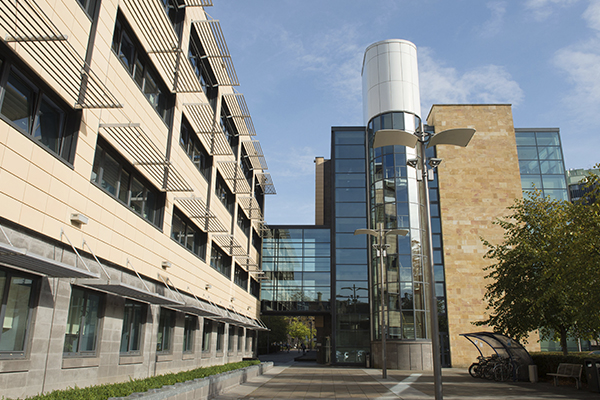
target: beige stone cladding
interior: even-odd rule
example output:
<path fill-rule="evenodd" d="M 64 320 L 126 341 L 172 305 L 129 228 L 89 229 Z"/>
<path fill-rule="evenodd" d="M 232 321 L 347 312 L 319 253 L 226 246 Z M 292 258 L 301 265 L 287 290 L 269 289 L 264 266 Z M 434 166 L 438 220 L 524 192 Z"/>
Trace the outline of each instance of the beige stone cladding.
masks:
<path fill-rule="evenodd" d="M 142 345 L 139 354 L 123 356 L 120 349 L 125 297 L 104 292 L 96 350 L 91 354 L 64 354 L 65 330 L 73 288 L 84 285 L 68 277 L 54 278 L 32 274 L 40 288 L 39 298 L 33 298 L 25 352 L 15 355 L 0 354 L 0 394 L 13 398 L 74 385 L 81 386 L 118 381 L 240 360 L 254 355 L 256 326 L 250 325 L 239 314 L 255 319 L 260 315 L 256 281 L 248 270 L 256 270 L 260 261 L 260 225 L 264 196 L 257 194 L 256 175 L 265 171 L 256 166 L 256 154 L 242 153 L 253 145 L 251 123 L 244 107 L 235 108 L 241 95 L 230 82 L 224 82 L 221 66 L 231 62 L 227 53 L 217 64 L 222 38 L 205 37 L 221 30 L 217 20 L 199 35 L 219 78 L 212 82 L 215 101 L 211 103 L 187 58 L 191 35 L 209 18 L 201 6 L 178 8 L 182 15 L 180 40 L 160 0 L 23 0 L 11 3 L 20 9 L 0 10 L 7 23 L 0 23 L 0 71 L 18 70 L 17 80 L 33 87 L 57 105 L 78 128 L 72 154 L 68 158 L 52 150 L 8 110 L 0 118 L 0 223 L 7 235 L 0 231 L 0 242 L 48 258 L 83 269 L 71 246 L 79 250 L 93 272 L 107 278 L 91 254 L 101 259 L 110 278 L 179 301 L 196 304 L 196 298 L 231 311 L 224 333 L 226 353 L 216 351 L 216 320 L 209 349 L 201 351 L 203 319 L 201 314 L 193 333 L 193 351 L 183 352 L 184 312 L 176 312 L 171 353 L 157 355 L 156 346 L 161 306 L 153 303 L 145 308 Z M 159 197 L 157 211 L 133 206 L 142 196 L 131 188 L 124 201 L 120 192 L 97 179 L 100 142 L 120 167 L 115 174 L 125 171 Z M 206 240 L 206 253 L 200 256 L 175 239 L 172 229 L 175 213 L 193 224 Z M 184 117 L 210 157 L 210 175 L 205 176 L 196 163 L 198 150 L 192 155 L 181 140 L 181 128 Z M 137 59 L 118 54 L 113 43 L 118 20 L 123 22 L 124 30 L 131 38 Z M 112 96 L 122 107 L 93 104 L 90 109 L 77 102 L 81 87 L 87 87 L 89 98 L 95 93 L 108 102 Z M 212 246 L 222 249 L 223 259 L 232 260 L 229 277 L 211 266 Z M 155 82 L 166 94 L 173 119 L 161 115 L 152 89 Z M 229 114 L 224 117 L 236 129 L 230 144 L 220 126 L 222 108 L 229 101 Z M 6 39 L 26 31 L 31 24 L 44 27 L 43 34 L 18 42 Z M 231 205 L 227 208 L 215 185 L 220 175 Z M 82 65 L 89 60 L 89 85 L 81 85 Z M 99 4 L 98 16 L 91 15 L 82 4 Z M 89 222 L 81 224 L 70 222 L 73 213 L 85 216 Z M 151 172 L 157 158 L 165 164 L 158 164 L 158 171 L 170 170 L 167 176 Z M 240 160 L 252 158 L 254 168 L 242 169 Z M 162 216 L 151 222 L 148 214 L 155 211 Z M 182 199 L 191 200 L 197 208 L 185 207 Z M 212 137 L 219 137 L 218 149 L 211 147 Z M 17 271 L 4 261 L 1 270 Z M 176 188 L 171 187 L 174 177 L 183 183 Z M 67 71 L 68 79 L 61 80 L 61 71 Z M 180 85 L 175 89 L 176 75 Z"/>
<path fill-rule="evenodd" d="M 508 214 L 507 207 L 513 204 L 515 199 L 522 197 L 521 183 L 511 106 L 504 104 L 494 105 L 433 105 L 427 121 L 438 132 L 446 129 L 467 127 L 476 129 L 476 133 L 467 148 L 452 146 L 437 146 L 437 157 L 444 159 L 438 169 L 441 218 L 442 226 L 451 354 L 453 367 L 468 367 L 476 358 L 478 352 L 470 342 L 458 334 L 492 329 L 476 326 L 472 322 L 482 320 L 486 312 L 483 298 L 486 284 L 484 268 L 491 263 L 483 257 L 487 251 L 480 238 L 484 238 L 495 244 L 503 240 L 503 230 L 492 222 L 498 218 Z"/>

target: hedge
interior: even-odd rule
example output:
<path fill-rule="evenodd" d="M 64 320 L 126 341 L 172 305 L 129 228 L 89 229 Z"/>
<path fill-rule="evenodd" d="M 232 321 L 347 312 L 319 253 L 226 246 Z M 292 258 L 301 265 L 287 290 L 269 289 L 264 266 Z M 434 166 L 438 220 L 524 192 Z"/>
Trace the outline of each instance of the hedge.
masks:
<path fill-rule="evenodd" d="M 536 364 L 538 368 L 538 376 L 540 380 L 547 380 L 552 378 L 545 375 L 548 373 L 555 373 L 560 363 L 580 364 L 584 366 L 584 359 L 592 358 L 597 360 L 600 359 L 600 355 L 595 354 L 591 355 L 586 352 L 572 352 L 565 356 L 560 352 L 531 352 L 530 354 L 533 360 L 534 364 Z M 582 381 L 587 384 L 585 369 L 582 375 Z"/>
<path fill-rule="evenodd" d="M 133 393 L 141 392 L 145 392 L 152 389 L 157 389 L 162 387 L 222 373 L 254 365 L 260 364 L 259 360 L 250 360 L 222 365 L 199 368 L 197 369 L 138 379 L 131 379 L 127 382 L 118 383 L 93 386 L 82 388 L 75 387 L 62 390 L 58 390 L 26 398 L 32 400 L 105 400 L 111 397 L 126 397 Z"/>

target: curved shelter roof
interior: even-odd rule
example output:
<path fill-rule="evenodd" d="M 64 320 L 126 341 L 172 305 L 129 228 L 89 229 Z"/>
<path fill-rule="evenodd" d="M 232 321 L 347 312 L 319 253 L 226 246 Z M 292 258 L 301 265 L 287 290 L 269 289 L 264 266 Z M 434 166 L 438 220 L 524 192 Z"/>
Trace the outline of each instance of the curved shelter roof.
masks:
<path fill-rule="evenodd" d="M 484 355 L 482 351 L 489 347 L 494 351 L 494 353 L 503 358 L 508 358 L 519 366 L 519 378 L 526 376 L 527 370 L 524 366 L 534 364 L 532 358 L 528 352 L 518 341 L 500 333 L 492 332 L 477 332 L 473 333 L 469 333 L 459 334 L 463 336 L 473 344 L 477 349 L 482 357 Z"/>

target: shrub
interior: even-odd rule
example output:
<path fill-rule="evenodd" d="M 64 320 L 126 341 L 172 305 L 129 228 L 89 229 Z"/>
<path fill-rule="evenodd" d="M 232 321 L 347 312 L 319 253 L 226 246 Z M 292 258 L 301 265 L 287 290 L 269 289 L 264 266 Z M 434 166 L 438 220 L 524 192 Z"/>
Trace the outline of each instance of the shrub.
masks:
<path fill-rule="evenodd" d="M 145 392 L 152 389 L 156 389 L 182 382 L 188 381 L 238 369 L 261 363 L 257 360 L 249 360 L 222 365 L 199 368 L 197 369 L 139 379 L 131 379 L 127 382 L 86 387 L 82 388 L 75 387 L 62 390 L 56 390 L 48 393 L 26 398 L 30 400 L 105 400 L 111 397 L 125 397 L 133 393 L 140 392 Z"/>
<path fill-rule="evenodd" d="M 540 380 L 548 380 L 552 378 L 546 375 L 548 373 L 555 373 L 560 363 L 580 364 L 584 366 L 584 359 L 590 358 L 599 359 L 600 355 L 591 355 L 586 352 L 573 352 L 565 356 L 560 352 L 531 352 L 530 354 L 533 360 L 534 364 L 536 364 L 538 368 L 538 376 Z M 587 383 L 585 371 L 582 374 L 582 382 Z"/>

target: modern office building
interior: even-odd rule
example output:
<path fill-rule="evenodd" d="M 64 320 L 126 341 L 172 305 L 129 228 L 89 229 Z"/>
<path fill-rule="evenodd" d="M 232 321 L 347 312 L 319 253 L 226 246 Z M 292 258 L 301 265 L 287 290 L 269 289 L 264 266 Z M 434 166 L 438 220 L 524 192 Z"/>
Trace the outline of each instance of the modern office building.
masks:
<path fill-rule="evenodd" d="M 442 366 L 469 366 L 479 353 L 461 334 L 487 330 L 472 323 L 483 319 L 486 312 L 484 298 L 488 260 L 483 258 L 487 251 L 480 238 L 496 243 L 503 241 L 503 230 L 492 222 L 510 212 L 506 209 L 535 186 L 554 199 L 568 199 L 559 129 L 515 129 L 510 104 L 466 104 L 434 105 L 425 119 L 420 112 L 416 46 L 404 40 L 388 40 L 370 45 L 365 52 L 362 73 L 363 79 L 364 127 L 333 127 L 331 131 L 331 159 L 316 158 L 316 226 L 272 226 L 271 236 L 265 240 L 263 268 L 270 279 L 262 285 L 262 313 L 273 315 L 318 315 L 321 321 L 316 334 L 321 361 L 331 360 L 334 364 L 364 364 L 369 360 L 374 367 L 381 367 L 381 289 L 378 271 L 379 258 L 371 246 L 375 242 L 364 235 L 354 235 L 355 229 L 376 228 L 382 222 L 386 229 L 407 229 L 408 236 L 389 237 L 385 265 L 388 294 L 385 303 L 387 368 L 432 369 L 429 290 L 435 291 Z M 422 130 L 430 135 L 454 128 L 472 128 L 477 131 L 466 148 L 454 146 L 432 146 L 423 154 L 417 149 L 396 145 L 373 147 L 376 132 L 386 129 L 397 129 L 413 133 Z M 425 272 L 429 264 L 428 238 L 423 180 L 411 165 L 414 158 L 441 158 L 443 163 L 429 173 L 428 185 L 433 272 L 432 285 Z M 320 234 L 319 278 L 307 267 L 307 254 L 314 252 L 315 228 Z M 531 350 L 540 350 L 540 344 L 533 337 L 527 346 Z M 305 297 L 297 297 L 303 287 Z M 310 268 L 316 264 L 309 257 Z M 327 270 L 327 253 L 331 261 Z M 327 250 L 327 230 L 330 244 Z"/>
<path fill-rule="evenodd" d="M 582 198 L 589 189 L 585 185 L 586 179 L 591 172 L 596 175 L 600 175 L 600 169 L 594 168 L 592 169 L 573 169 L 567 170 L 565 176 L 566 176 L 567 184 L 571 201 L 576 201 Z"/>
<path fill-rule="evenodd" d="M 264 328 L 259 319 L 261 230 L 265 196 L 275 192 L 243 95 L 235 90 L 238 80 L 218 22 L 203 11 L 212 0 L 63 0 L 0 1 L 0 325 L 0 394 L 12 399 L 76 385 L 81 387 L 242 360 L 255 355 L 256 333 Z"/>

